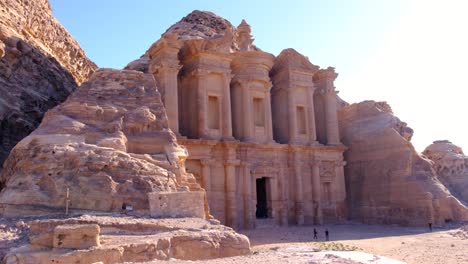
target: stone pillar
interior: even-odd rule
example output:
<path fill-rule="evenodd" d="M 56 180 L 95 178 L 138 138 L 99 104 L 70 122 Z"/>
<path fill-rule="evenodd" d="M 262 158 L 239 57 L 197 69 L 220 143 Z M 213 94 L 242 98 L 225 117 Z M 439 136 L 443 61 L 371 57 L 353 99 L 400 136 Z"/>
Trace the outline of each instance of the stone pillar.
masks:
<path fill-rule="evenodd" d="M 337 109 L 336 94 L 335 88 L 333 83 L 338 75 L 333 67 L 328 67 L 327 69 L 323 69 L 318 71 L 314 76 L 314 81 L 324 98 L 325 106 L 326 131 L 327 141 L 328 145 L 340 145 L 339 130 Z"/>
<path fill-rule="evenodd" d="M 226 204 L 225 208 L 226 214 L 226 225 L 227 225 L 233 228 L 238 228 L 237 216 L 237 212 L 236 195 L 237 191 L 236 172 L 236 168 L 240 163 L 240 161 L 236 159 L 236 152 L 235 145 L 230 145 L 233 143 L 225 143 L 226 152 L 225 153 L 225 176 Z"/>
<path fill-rule="evenodd" d="M 237 216 L 236 193 L 236 167 L 237 163 L 232 161 L 225 161 L 225 173 L 226 177 L 225 181 L 226 185 L 226 225 L 227 225 L 233 228 L 237 228 Z"/>
<path fill-rule="evenodd" d="M 198 138 L 206 138 L 207 126 L 207 103 L 206 80 L 206 73 L 201 72 L 197 72 L 197 94 L 198 114 L 197 118 L 198 124 Z"/>
<path fill-rule="evenodd" d="M 296 107 L 294 99 L 294 94 L 291 88 L 288 91 L 288 103 L 289 131 L 289 144 L 294 144 L 296 143 L 297 135 L 297 122 L 296 111 Z"/>
<path fill-rule="evenodd" d="M 312 166 L 312 175 L 313 197 L 314 219 L 314 224 L 322 224 L 322 218 L 321 197 L 321 191 L 320 170 L 320 163 L 316 160 Z"/>
<path fill-rule="evenodd" d="M 250 173 L 250 164 L 246 162 L 242 162 L 241 164 L 242 168 L 242 172 L 244 177 L 244 197 L 243 195 L 244 203 L 244 228 L 251 229 L 254 227 L 255 214 L 255 210 L 253 209 L 252 202 L 252 181 Z"/>
<path fill-rule="evenodd" d="M 312 86 L 307 89 L 308 97 L 308 117 L 309 127 L 308 125 L 309 133 L 309 143 L 312 144 L 316 144 L 317 142 L 316 124 L 315 117 L 314 100 L 314 96 L 315 88 Z"/>
<path fill-rule="evenodd" d="M 154 76 L 162 95 L 162 100 L 165 106 L 168 119 L 168 123 L 169 127 L 174 133 L 179 134 L 178 96 L 178 74 L 181 67 L 179 63 L 178 54 L 182 44 L 178 41 L 176 36 L 172 36 L 168 34 L 153 45 L 149 50 L 149 54 L 151 62 L 150 65 L 150 71 Z"/>
<path fill-rule="evenodd" d="M 202 181 L 202 186 L 205 190 L 207 193 L 211 192 L 211 162 L 208 160 L 201 160 L 200 163 L 201 161 Z"/>
<path fill-rule="evenodd" d="M 250 142 L 254 141 L 254 128 L 253 113 L 253 103 L 252 98 L 250 95 L 250 91 L 248 82 L 241 82 L 242 88 L 243 99 L 244 107 L 244 140 L 246 142 Z"/>
<path fill-rule="evenodd" d="M 295 150 L 293 155 L 294 155 L 293 159 L 295 178 L 295 199 L 296 217 L 296 221 L 297 225 L 303 225 L 304 223 L 304 207 L 303 205 L 304 201 L 303 188 L 303 184 L 301 170 L 301 163 L 300 158 L 301 152 L 297 150 Z"/>
<path fill-rule="evenodd" d="M 281 200 L 282 204 L 281 219 L 281 225 L 288 226 L 288 206 L 287 202 L 289 198 L 289 194 L 288 189 L 289 187 L 288 182 L 288 175 L 289 174 L 285 173 L 285 168 L 281 165 L 283 164 L 279 163 L 280 168 L 281 186 Z"/>
<path fill-rule="evenodd" d="M 272 115 L 271 96 L 270 92 L 271 86 L 271 84 L 269 84 L 270 88 L 269 87 L 265 93 L 265 100 L 266 104 L 265 105 L 266 109 L 265 113 L 266 117 L 265 119 L 266 121 L 266 125 L 265 130 L 266 128 L 267 141 L 269 142 L 273 142 L 273 136 L 272 119 Z"/>
<path fill-rule="evenodd" d="M 280 205 L 279 202 L 278 183 L 278 175 L 277 173 L 276 178 L 269 178 L 270 182 L 271 190 L 271 216 L 277 224 L 281 224 L 281 220 L 279 214 L 279 209 Z"/>
<path fill-rule="evenodd" d="M 254 220 L 253 223 L 253 228 L 257 227 L 256 226 L 256 222 L 255 219 L 256 219 L 257 201 L 256 183 L 256 178 L 251 176 L 251 181 L 252 191 L 251 202 L 253 217 L 252 219 Z"/>
<path fill-rule="evenodd" d="M 232 131 L 232 122 L 231 103 L 230 86 L 231 78 L 231 74 L 232 73 L 228 72 L 223 75 L 224 83 L 223 91 L 222 114 L 223 119 L 222 122 L 222 136 L 224 140 L 233 140 Z"/>
<path fill-rule="evenodd" d="M 325 102 L 326 123 L 327 141 L 327 145 L 340 145 L 339 130 L 338 118 L 337 111 L 336 92 L 331 89 L 327 89 L 324 96 Z"/>

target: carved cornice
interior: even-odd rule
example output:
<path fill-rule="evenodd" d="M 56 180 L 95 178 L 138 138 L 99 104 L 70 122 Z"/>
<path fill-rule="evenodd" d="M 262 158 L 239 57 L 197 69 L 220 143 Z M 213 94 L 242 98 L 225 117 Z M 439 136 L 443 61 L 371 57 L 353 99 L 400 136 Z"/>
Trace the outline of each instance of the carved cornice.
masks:
<path fill-rule="evenodd" d="M 312 74 L 316 73 L 319 69 L 319 67 L 311 63 L 308 58 L 293 49 L 284 49 L 276 59 L 272 72 L 273 75 L 275 75 L 282 71 L 295 71 Z"/>

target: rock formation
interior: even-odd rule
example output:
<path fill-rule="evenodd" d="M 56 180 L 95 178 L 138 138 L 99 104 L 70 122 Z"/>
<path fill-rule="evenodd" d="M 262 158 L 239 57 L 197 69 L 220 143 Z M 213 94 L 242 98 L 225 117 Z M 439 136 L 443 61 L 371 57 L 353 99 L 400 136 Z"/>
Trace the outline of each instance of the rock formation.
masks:
<path fill-rule="evenodd" d="M 167 128 L 167 117 L 152 75 L 134 71 L 123 71 L 103 69 L 97 72 L 62 104 L 47 112 L 39 128 L 15 147 L 6 161 L 0 179 L 4 187 L 0 195 L 0 202 L 3 206 L 2 215 L 13 216 L 63 212 L 68 200 L 70 209 L 78 210 L 117 211 L 130 208 L 134 211 L 149 214 L 151 200 L 148 198 L 150 193 L 179 192 L 181 196 L 190 189 L 201 190 L 185 172 L 184 161 L 187 155 L 186 150 L 177 144 L 174 134 Z M 197 203 L 204 203 L 203 196 L 198 200 L 184 201 L 193 204 L 193 209 Z M 176 215 L 178 211 L 170 211 Z"/>
<path fill-rule="evenodd" d="M 52 15 L 50 6 L 47 0 L 32 1 L 28 0 L 1 0 L 0 5 L 0 91 L 2 95 L 0 99 L 0 171 L 4 160 L 15 144 L 34 130 L 39 124 L 44 113 L 49 109 L 64 101 L 68 95 L 96 69 L 94 63 L 87 59 L 84 52 L 73 38 Z"/>
<path fill-rule="evenodd" d="M 449 189 L 451 193 L 466 205 L 468 205 L 468 156 L 465 156 L 461 148 L 446 140 L 439 141 L 436 141 L 425 149 L 423 153 L 425 156 L 434 162 L 434 168 L 440 181 Z"/>
<path fill-rule="evenodd" d="M 449 220 L 468 220 L 468 209 L 444 187 L 436 175 L 431 162 L 417 153 L 410 142 L 412 131 L 407 125 L 394 116 L 389 105 L 382 102 L 367 101 L 343 107 L 340 111 L 340 122 L 342 141 L 350 149 L 344 154 L 347 164 L 345 168 L 348 208 L 349 216 L 354 219 L 369 223 L 412 225 L 425 225 L 430 222 L 439 224 Z"/>
<path fill-rule="evenodd" d="M 133 218 L 121 215 L 107 216 L 95 216 L 85 215 L 78 217 L 71 217 L 67 219 L 58 219 L 36 220 L 28 222 L 29 230 L 29 243 L 17 248 L 12 248 L 3 261 L 9 264 L 32 263 L 38 264 L 61 263 L 103 263 L 107 264 L 120 263 L 137 263 L 171 259 L 192 260 L 204 260 L 216 258 L 250 254 L 250 243 L 246 236 L 235 233 L 233 229 L 218 224 L 213 221 L 209 221 L 198 218 L 172 219 L 163 219 Z"/>

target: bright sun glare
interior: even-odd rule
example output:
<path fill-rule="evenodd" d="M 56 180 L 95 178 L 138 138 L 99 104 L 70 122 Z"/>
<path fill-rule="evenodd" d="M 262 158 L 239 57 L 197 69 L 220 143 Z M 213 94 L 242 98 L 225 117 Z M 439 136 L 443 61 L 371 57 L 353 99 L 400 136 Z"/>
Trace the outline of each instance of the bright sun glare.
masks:
<path fill-rule="evenodd" d="M 411 1 L 405 14 L 396 26 L 388 34 L 383 44 L 368 61 L 364 61 L 358 73 L 342 83 L 339 88 L 343 91 L 344 98 L 351 102 L 357 102 L 364 99 L 362 95 L 372 99 L 389 101 L 396 115 L 409 124 L 415 131 L 413 142 L 417 150 L 421 151 L 434 140 L 447 139 L 468 151 L 468 126 L 465 120 L 467 99 L 465 90 L 468 86 L 467 74 L 468 48 L 468 1 Z"/>

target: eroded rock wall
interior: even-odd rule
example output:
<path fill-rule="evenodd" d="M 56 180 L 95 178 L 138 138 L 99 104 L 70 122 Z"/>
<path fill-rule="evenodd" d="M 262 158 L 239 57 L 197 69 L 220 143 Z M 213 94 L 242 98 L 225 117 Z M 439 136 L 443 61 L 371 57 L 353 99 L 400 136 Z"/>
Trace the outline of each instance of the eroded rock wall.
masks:
<path fill-rule="evenodd" d="M 451 191 L 451 193 L 466 205 L 468 204 L 468 156 L 466 156 L 461 148 L 453 144 L 447 140 L 442 140 L 440 141 L 436 141 L 425 149 L 423 153 L 425 156 L 434 162 L 434 168 L 440 181 Z"/>
<path fill-rule="evenodd" d="M 15 144 L 29 134 L 39 125 L 44 113 L 49 109 L 64 101 L 70 93 L 96 69 L 96 65 L 89 60 L 76 41 L 60 24 L 52 15 L 48 0 L 1 0 L 0 5 L 0 145 L 0 171 L 4 160 Z"/>
<path fill-rule="evenodd" d="M 67 189 L 69 190 L 70 208 L 103 211 L 118 211 L 130 206 L 133 210 L 149 213 L 148 194 L 154 192 L 183 192 L 198 189 L 194 184 L 188 184 L 190 175 L 185 174 L 184 161 L 187 155 L 185 148 L 179 146 L 173 133 L 168 129 L 166 113 L 152 75 L 134 71 L 123 71 L 108 69 L 100 69 L 62 104 L 47 112 L 39 128 L 17 145 L 12 151 L 0 176 L 0 180 L 4 186 L 0 196 L 4 216 L 27 215 L 63 211 L 65 207 Z"/>
<path fill-rule="evenodd" d="M 344 154 L 347 165 L 345 169 L 348 205 L 350 218 L 368 223 L 411 225 L 426 225 L 430 222 L 435 223 L 441 223 L 447 220 L 468 220 L 468 210 L 437 178 L 431 162 L 418 154 L 410 142 L 412 131 L 406 124 L 394 116 L 389 105 L 382 102 L 367 101 L 343 107 L 339 112 L 342 141 L 350 149 Z"/>

